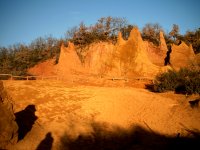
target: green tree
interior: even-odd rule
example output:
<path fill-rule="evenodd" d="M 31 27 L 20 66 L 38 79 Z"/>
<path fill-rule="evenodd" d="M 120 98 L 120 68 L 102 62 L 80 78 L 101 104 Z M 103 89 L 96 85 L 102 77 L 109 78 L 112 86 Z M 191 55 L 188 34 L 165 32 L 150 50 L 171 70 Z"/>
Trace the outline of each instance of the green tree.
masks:
<path fill-rule="evenodd" d="M 66 32 L 65 35 L 65 39 L 68 40 L 72 40 L 77 38 L 77 34 L 79 29 L 77 28 L 79 27 L 75 26 L 73 27 Z"/>
<path fill-rule="evenodd" d="M 200 28 L 196 29 L 198 30 L 192 31 L 187 31 L 185 35 L 183 36 L 184 40 L 187 44 L 192 44 L 193 48 L 195 53 L 200 53 Z"/>
<path fill-rule="evenodd" d="M 124 18 L 115 18 L 108 16 L 110 17 L 103 17 L 99 19 L 95 25 L 92 25 L 88 27 L 82 22 L 83 23 L 80 23 L 79 27 L 75 27 L 66 32 L 66 37 L 71 41 L 75 43 L 73 44 L 80 46 L 78 47 L 83 47 L 90 44 L 90 43 L 98 41 L 116 41 L 118 32 L 127 25 L 127 20 Z"/>
<path fill-rule="evenodd" d="M 172 38 L 173 36 L 174 43 L 175 43 L 179 35 L 179 26 L 175 24 L 174 23 L 171 31 L 169 34 Z"/>
<path fill-rule="evenodd" d="M 144 40 L 147 40 L 155 44 L 155 45 L 159 45 L 160 38 L 159 35 L 160 31 L 163 31 L 162 27 L 157 23 L 153 24 L 149 23 L 145 25 L 142 30 L 142 36 Z"/>
<path fill-rule="evenodd" d="M 120 32 L 121 31 L 123 39 L 127 40 L 129 36 L 131 31 L 133 28 L 134 27 L 138 27 L 135 25 L 130 25 L 130 24 L 126 26 L 122 28 L 121 28 Z"/>
<path fill-rule="evenodd" d="M 7 49 L 8 48 L 2 47 L 0 47 L 0 73 L 9 73 L 9 71 L 11 68 L 11 61 L 9 57 L 9 53 Z"/>

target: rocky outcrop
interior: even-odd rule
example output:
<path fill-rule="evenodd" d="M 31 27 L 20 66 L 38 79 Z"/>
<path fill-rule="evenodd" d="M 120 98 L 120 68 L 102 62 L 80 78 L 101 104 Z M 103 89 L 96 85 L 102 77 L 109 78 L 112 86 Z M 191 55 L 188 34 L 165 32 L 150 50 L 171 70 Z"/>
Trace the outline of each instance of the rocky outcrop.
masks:
<path fill-rule="evenodd" d="M 77 54 L 78 49 L 74 46 L 74 44 L 69 42 L 67 48 L 62 43 L 58 64 L 53 66 L 52 70 L 47 67 L 44 66 L 43 69 L 40 69 L 40 72 L 46 72 L 46 74 L 55 74 L 63 78 L 68 79 L 76 75 L 93 75 L 122 77 L 145 76 L 154 76 L 160 72 L 167 71 L 168 69 L 172 69 L 171 66 L 176 69 L 178 69 L 181 67 L 185 67 L 193 60 L 195 55 L 193 51 L 192 46 L 187 46 L 183 41 L 180 46 L 174 45 L 172 47 L 172 51 L 169 57 L 171 65 L 167 66 L 168 67 L 164 66 L 167 54 L 168 49 L 166 43 L 163 32 L 160 32 L 160 42 L 159 47 L 148 41 L 143 41 L 140 32 L 138 28 L 134 27 L 131 32 L 128 40 L 124 40 L 120 31 L 118 34 L 117 42 L 115 45 L 111 43 L 107 42 L 103 42 L 93 43 L 81 49 L 83 57 L 81 61 Z"/>
<path fill-rule="evenodd" d="M 123 39 L 122 34 L 121 32 L 118 33 L 117 44 L 119 45 L 123 45 L 126 41 Z"/>
<path fill-rule="evenodd" d="M 69 42 L 68 45 L 68 47 L 65 47 L 63 43 L 61 46 L 60 55 L 59 60 L 57 66 L 57 72 L 58 76 L 63 77 L 64 77 L 64 78 L 73 74 L 82 70 L 82 67 L 81 62 L 75 50 L 75 47 L 73 43 Z"/>
<path fill-rule="evenodd" d="M 42 76 L 52 76 L 56 75 L 55 60 L 56 59 L 49 59 L 51 60 L 47 60 L 41 63 L 36 65 L 33 67 L 29 69 L 28 68 L 28 73 L 33 75 Z"/>
<path fill-rule="evenodd" d="M 194 60 L 195 56 L 193 49 L 191 45 L 189 46 L 187 45 L 182 41 L 180 45 L 172 45 L 172 51 L 170 55 L 170 60 L 171 64 L 174 69 L 178 69 L 182 67 L 186 67 L 191 64 L 192 61 Z"/>
<path fill-rule="evenodd" d="M 84 66 L 84 68 L 87 73 L 99 75 L 102 76 L 100 75 L 110 74 L 112 69 L 113 69 L 113 64 L 112 66 L 113 59 L 114 45 L 112 43 L 104 42 L 98 42 L 100 43 L 95 43 L 90 45 L 88 48 L 87 53 L 85 57 Z"/>
<path fill-rule="evenodd" d="M 28 72 L 29 73 L 33 75 L 46 76 L 58 76 L 61 78 L 67 78 L 71 76 L 73 74 L 81 70 L 82 68 L 82 66 L 79 58 L 75 50 L 75 47 L 73 43 L 69 42 L 67 48 L 63 43 L 60 48 L 60 53 L 59 57 L 58 64 L 55 64 L 55 59 L 47 60 L 46 61 L 36 65 L 32 68 L 29 69 Z"/>
<path fill-rule="evenodd" d="M 144 42 L 138 29 L 137 28 L 133 28 L 127 41 L 123 39 L 123 38 L 120 32 L 119 32 L 118 36 L 118 40 L 116 46 L 111 43 L 105 42 L 95 43 L 90 45 L 88 49 L 88 52 L 85 58 L 85 67 L 88 71 L 86 72 L 99 75 L 105 75 L 118 77 L 121 76 L 127 76 L 140 75 L 145 76 L 152 75 L 156 74 L 159 70 L 159 67 L 153 64 L 150 60 L 147 53 L 146 46 Z"/>
<path fill-rule="evenodd" d="M 87 72 L 100 75 L 114 76 L 116 77 L 125 76 L 131 76 L 134 74 L 138 74 L 143 75 L 147 73 L 148 71 L 146 66 L 150 67 L 151 66 L 156 67 L 148 58 L 146 51 L 146 47 L 143 41 L 139 31 L 137 28 L 134 28 L 131 33 L 129 38 L 127 41 L 123 39 L 121 32 L 118 33 L 118 38 L 116 45 L 111 44 L 113 43 L 104 42 L 94 43 L 89 46 L 87 56 L 86 54 L 85 61 L 85 69 L 90 70 Z"/>
<path fill-rule="evenodd" d="M 0 81 L 0 149 L 6 149 L 6 145 L 7 146 L 10 144 L 15 144 L 17 142 L 18 138 L 18 132 L 17 134 L 18 128 L 16 121 L 15 123 L 15 118 L 13 110 L 13 106 L 12 102 L 11 97 L 10 98 L 4 88 L 3 83 L 4 82 Z"/>
<path fill-rule="evenodd" d="M 145 42 L 147 50 L 148 57 L 152 63 L 156 65 L 161 67 L 164 66 L 164 60 L 166 56 L 166 54 L 168 50 L 164 36 L 163 32 L 161 30 L 160 35 L 160 42 L 159 46 L 154 45 L 152 42 L 146 41 Z"/>
<path fill-rule="evenodd" d="M 144 42 L 138 29 L 139 28 L 133 28 L 127 41 L 120 45 L 117 45 L 116 49 L 117 49 L 118 56 L 120 65 L 121 75 L 124 76 L 131 76 L 135 74 L 144 76 L 148 75 L 152 75 L 158 72 L 159 68 L 151 62 L 149 58 L 148 57 L 145 43 Z"/>
<path fill-rule="evenodd" d="M 168 50 L 164 36 L 163 32 L 161 30 L 160 33 L 160 51 L 164 53 L 165 55 Z"/>
<path fill-rule="evenodd" d="M 146 46 L 147 54 L 149 59 L 153 64 L 162 67 L 160 66 L 164 66 L 164 59 L 166 55 L 166 53 L 165 53 L 160 50 L 160 46 L 157 46 L 153 44 L 154 43 L 148 41 L 144 41 L 144 42 Z"/>

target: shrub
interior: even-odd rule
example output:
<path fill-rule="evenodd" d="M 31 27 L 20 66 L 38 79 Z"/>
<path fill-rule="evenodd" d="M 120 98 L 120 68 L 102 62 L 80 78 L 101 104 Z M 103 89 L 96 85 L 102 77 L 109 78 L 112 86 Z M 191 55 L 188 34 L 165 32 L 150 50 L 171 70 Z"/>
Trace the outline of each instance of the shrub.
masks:
<path fill-rule="evenodd" d="M 154 88 L 156 92 L 173 91 L 177 92 L 175 93 L 194 94 L 200 94 L 200 70 L 192 70 L 185 68 L 183 68 L 178 71 L 171 71 L 171 70 L 165 73 L 160 74 L 156 76 L 154 84 Z"/>

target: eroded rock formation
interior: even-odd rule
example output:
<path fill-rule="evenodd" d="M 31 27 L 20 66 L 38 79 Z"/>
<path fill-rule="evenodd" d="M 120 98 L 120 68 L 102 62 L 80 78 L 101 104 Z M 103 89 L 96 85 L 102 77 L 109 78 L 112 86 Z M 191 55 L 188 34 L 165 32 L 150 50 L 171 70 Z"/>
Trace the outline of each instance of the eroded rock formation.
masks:
<path fill-rule="evenodd" d="M 121 45 L 125 44 L 126 41 L 123 39 L 122 34 L 120 31 L 118 34 L 117 43 L 119 45 Z"/>
<path fill-rule="evenodd" d="M 164 60 L 166 56 L 166 54 L 168 50 L 164 36 L 163 32 L 161 30 L 160 35 L 160 42 L 159 46 L 154 45 L 153 43 L 148 41 L 144 41 L 145 45 L 146 45 L 147 53 L 148 57 L 152 63 L 156 65 L 161 67 L 164 66 Z"/>
<path fill-rule="evenodd" d="M 180 45 L 172 45 L 172 51 L 170 55 L 170 60 L 171 64 L 174 69 L 178 69 L 182 67 L 186 67 L 191 64 L 195 57 L 195 55 L 193 49 L 191 45 L 189 46 L 187 45 L 182 41 Z"/>
<path fill-rule="evenodd" d="M 11 98 L 7 93 L 5 89 L 4 88 L 3 83 L 4 82 L 0 81 L 0 149 L 6 149 L 6 146 L 9 144 L 15 144 L 17 142 L 18 138 L 18 132 L 17 134 L 18 128 L 16 121 L 15 123 L 15 118 L 13 110 L 13 106 Z"/>
<path fill-rule="evenodd" d="M 36 65 L 32 68 L 31 67 L 28 71 L 29 74 L 40 76 L 50 76 L 57 75 L 55 65 L 55 60 L 53 59 L 49 59 L 51 60 L 47 60 L 41 63 Z"/>
<path fill-rule="evenodd" d="M 85 57 L 84 66 L 84 68 L 87 73 L 94 74 L 102 75 L 109 74 L 111 71 L 113 67 L 111 64 L 112 59 L 114 50 L 114 45 L 111 43 L 103 42 L 99 42 L 101 43 L 95 43 L 89 46 L 87 53 Z"/>
<path fill-rule="evenodd" d="M 163 32 L 161 30 L 160 35 L 160 51 L 164 53 L 165 55 L 168 50 L 164 36 Z"/>
<path fill-rule="evenodd" d="M 159 68 L 151 62 L 149 58 L 148 57 L 145 43 L 144 42 L 138 29 L 137 28 L 133 28 L 127 41 L 120 45 L 117 45 L 116 50 L 117 48 L 118 53 L 119 57 L 118 55 L 120 66 L 121 74 L 122 76 L 131 75 L 135 74 L 144 76 L 147 75 L 151 74 L 152 75 L 158 72 Z"/>
<path fill-rule="evenodd" d="M 163 32 L 160 32 L 160 44 L 161 45 L 157 46 L 150 42 L 143 40 L 139 31 L 138 28 L 134 27 L 131 32 L 128 40 L 124 40 L 121 33 L 119 31 L 117 44 L 113 44 L 108 42 L 103 42 L 93 43 L 86 47 L 81 50 L 85 52 L 83 56 L 84 59 L 81 61 L 76 52 L 76 48 L 73 43 L 68 42 L 68 47 L 65 47 L 62 43 L 58 64 L 51 67 L 53 69 L 47 69 L 46 74 L 55 74 L 63 78 L 69 78 L 73 75 L 79 75 L 83 74 L 92 75 L 108 76 L 121 77 L 146 76 L 154 76 L 158 73 L 172 69 L 171 67 L 178 69 L 181 67 L 185 67 L 193 60 L 195 55 L 191 46 L 187 46 L 183 41 L 180 46 L 173 45 L 172 50 L 170 54 L 170 58 L 171 66 L 167 66 L 164 66 L 166 56 L 168 49 L 164 37 Z M 45 72 L 45 69 L 41 69 L 41 71 Z"/>
<path fill-rule="evenodd" d="M 71 75 L 82 70 L 82 67 L 81 62 L 75 50 L 75 47 L 73 43 L 69 42 L 68 45 L 68 47 L 65 47 L 63 43 L 61 46 L 60 55 L 59 60 L 57 66 L 57 72 L 58 76 L 62 77 L 66 77 Z"/>

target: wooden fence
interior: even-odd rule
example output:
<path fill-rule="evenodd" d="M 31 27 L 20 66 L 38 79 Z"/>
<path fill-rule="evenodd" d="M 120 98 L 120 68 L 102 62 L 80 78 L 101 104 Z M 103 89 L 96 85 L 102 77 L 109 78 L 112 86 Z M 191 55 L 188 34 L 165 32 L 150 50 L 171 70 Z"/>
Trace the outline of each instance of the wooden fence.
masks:
<path fill-rule="evenodd" d="M 59 80 L 58 76 L 15 76 L 11 74 L 0 74 L 0 80 L 2 78 L 6 80 L 41 80 L 50 79 Z"/>
<path fill-rule="evenodd" d="M 110 78 L 106 78 L 109 80 L 114 80 L 112 81 L 117 80 L 122 80 L 126 81 L 135 80 L 155 80 L 153 78 L 149 77 L 141 77 L 127 78 L 121 78 L 117 77 L 114 77 Z"/>
<path fill-rule="evenodd" d="M 5 80 L 50 80 L 48 79 L 55 80 L 63 80 L 63 79 L 57 76 L 15 76 L 11 74 L 0 74 L 0 79 L 4 78 L 2 79 Z M 120 77 L 106 77 L 103 79 L 115 81 L 116 80 L 123 80 L 127 82 L 133 80 L 137 80 L 141 81 L 142 80 L 146 80 L 153 81 L 154 79 L 150 77 L 136 77 L 132 78 Z"/>

